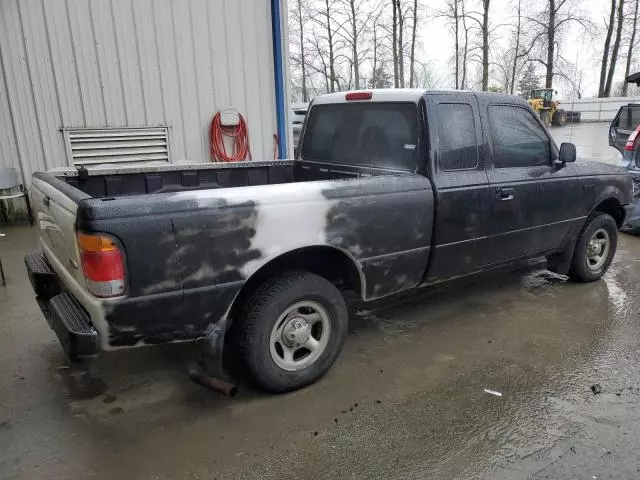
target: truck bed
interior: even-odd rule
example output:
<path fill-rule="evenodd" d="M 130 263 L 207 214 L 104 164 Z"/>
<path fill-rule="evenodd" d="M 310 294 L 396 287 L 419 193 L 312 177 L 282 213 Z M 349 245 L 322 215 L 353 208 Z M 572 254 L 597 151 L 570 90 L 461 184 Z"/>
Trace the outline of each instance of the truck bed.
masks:
<path fill-rule="evenodd" d="M 414 286 L 422 281 L 430 251 L 434 201 L 430 180 L 416 173 L 319 163 L 279 161 L 274 162 L 93 170 L 86 172 L 71 170 L 35 174 L 32 184 L 33 205 L 38 214 L 41 249 L 56 279 L 87 314 L 100 339 L 100 349 L 198 339 L 202 337 L 207 327 L 223 318 L 245 282 L 271 262 L 306 250 L 313 260 L 327 251 L 337 256 L 326 266 L 334 268 L 348 261 L 349 275 L 364 299 L 377 298 Z M 109 235 L 120 248 L 125 260 L 126 282 L 124 294 L 115 298 L 97 299 L 87 291 L 76 233 Z"/>
<path fill-rule="evenodd" d="M 307 181 L 326 180 L 376 175 L 385 173 L 379 169 L 368 169 L 360 167 L 348 167 L 342 166 L 334 168 L 326 164 L 318 165 L 313 162 L 272 161 L 262 162 L 217 163 L 139 167 L 124 167 L 83 170 L 70 168 L 54 170 L 49 173 L 73 187 L 93 198 L 102 198 L 159 193 L 168 193 L 195 190 L 278 184 Z"/>

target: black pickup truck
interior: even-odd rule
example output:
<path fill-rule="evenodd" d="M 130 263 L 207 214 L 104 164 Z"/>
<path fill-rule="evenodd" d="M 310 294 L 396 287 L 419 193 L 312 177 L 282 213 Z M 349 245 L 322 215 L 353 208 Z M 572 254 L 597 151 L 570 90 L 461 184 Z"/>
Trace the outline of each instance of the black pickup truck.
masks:
<path fill-rule="evenodd" d="M 549 268 L 580 282 L 598 280 L 608 269 L 617 247 L 617 236 L 633 200 L 631 178 L 623 169 L 598 163 L 577 162 L 573 144 L 562 144 L 559 150 L 540 121 L 522 99 L 498 94 L 412 90 L 374 90 L 321 95 L 312 102 L 304 125 L 299 155 L 295 161 L 58 171 L 33 175 L 32 201 L 37 211 L 41 250 L 26 256 L 26 265 L 41 307 L 70 357 L 92 356 L 103 350 L 202 339 L 213 329 L 224 329 L 237 358 L 261 386 L 273 392 L 291 391 L 314 381 L 327 372 L 339 354 L 347 333 L 348 313 L 342 291 L 354 291 L 366 301 L 535 257 L 547 257 Z"/>

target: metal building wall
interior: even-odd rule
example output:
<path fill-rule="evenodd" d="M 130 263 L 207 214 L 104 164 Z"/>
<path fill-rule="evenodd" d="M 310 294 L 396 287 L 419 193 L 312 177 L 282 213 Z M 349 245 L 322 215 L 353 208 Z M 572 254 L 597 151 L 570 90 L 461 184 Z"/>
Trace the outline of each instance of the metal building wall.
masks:
<path fill-rule="evenodd" d="M 214 113 L 225 107 L 234 107 L 247 118 L 251 150 L 254 159 L 273 158 L 273 135 L 276 131 L 275 96 L 270 0 L 0 0 L 0 165 L 19 167 L 27 181 L 34 171 L 69 165 L 61 129 L 73 127 L 169 126 L 171 161 L 209 161 L 208 127 Z"/>

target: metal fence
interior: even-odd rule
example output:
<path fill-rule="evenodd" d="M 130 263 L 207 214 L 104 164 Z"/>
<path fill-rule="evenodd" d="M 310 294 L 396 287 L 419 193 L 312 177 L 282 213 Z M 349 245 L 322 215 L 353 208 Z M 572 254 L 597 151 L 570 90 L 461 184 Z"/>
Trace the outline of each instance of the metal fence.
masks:
<path fill-rule="evenodd" d="M 640 103 L 640 97 L 612 97 L 608 98 L 599 98 L 581 99 L 562 103 L 561 108 L 572 111 L 581 112 L 581 121 L 588 122 L 610 122 L 614 118 L 620 107 L 629 103 Z"/>

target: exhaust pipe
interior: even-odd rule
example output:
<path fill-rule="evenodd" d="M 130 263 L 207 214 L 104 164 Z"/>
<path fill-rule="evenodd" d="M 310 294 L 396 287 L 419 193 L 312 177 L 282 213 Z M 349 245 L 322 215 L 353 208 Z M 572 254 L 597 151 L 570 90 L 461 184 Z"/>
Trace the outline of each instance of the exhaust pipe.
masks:
<path fill-rule="evenodd" d="M 221 379 L 215 378 L 206 373 L 200 365 L 196 363 L 192 363 L 189 368 L 189 378 L 194 382 L 200 385 L 219 392 L 230 397 L 234 397 L 237 393 L 238 388 L 234 385 Z"/>

